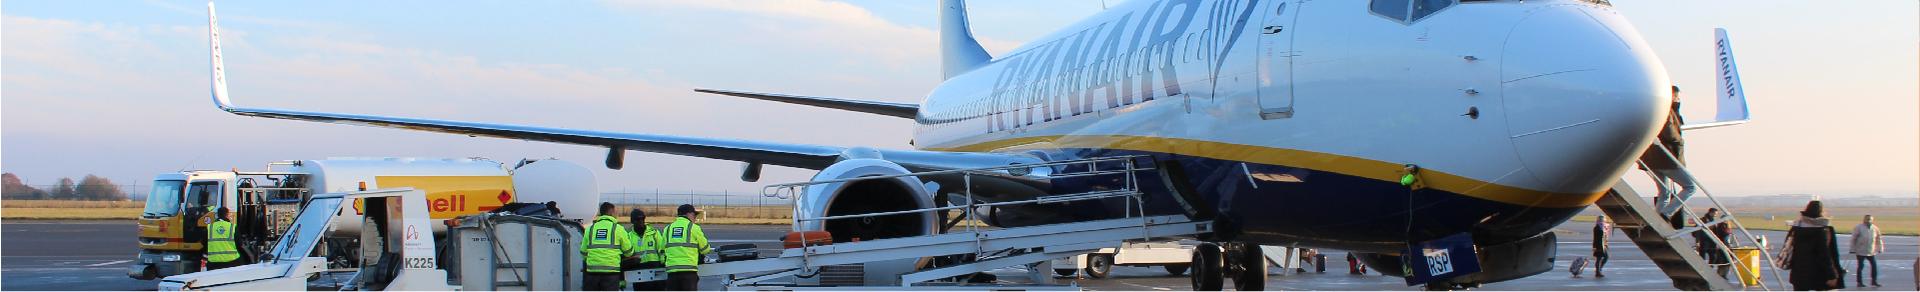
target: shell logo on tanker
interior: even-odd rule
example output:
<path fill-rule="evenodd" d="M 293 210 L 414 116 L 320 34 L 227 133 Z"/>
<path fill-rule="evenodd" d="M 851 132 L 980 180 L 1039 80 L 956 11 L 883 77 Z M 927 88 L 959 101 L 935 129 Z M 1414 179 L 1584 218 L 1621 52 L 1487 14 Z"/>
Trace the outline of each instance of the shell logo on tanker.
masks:
<path fill-rule="evenodd" d="M 511 178 L 506 176 L 376 176 L 374 185 L 369 188 L 387 188 L 412 187 L 426 193 L 428 210 L 431 218 L 444 219 L 490 211 L 514 201 Z M 356 199 L 352 207 L 356 215 L 364 215 L 361 201 Z"/>

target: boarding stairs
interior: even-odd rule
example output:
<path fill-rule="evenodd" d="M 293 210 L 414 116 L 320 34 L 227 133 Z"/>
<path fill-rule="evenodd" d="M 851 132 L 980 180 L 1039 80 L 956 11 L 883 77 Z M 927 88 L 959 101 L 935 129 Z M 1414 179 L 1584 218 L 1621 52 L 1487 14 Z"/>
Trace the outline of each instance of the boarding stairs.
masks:
<path fill-rule="evenodd" d="M 1733 254 L 1727 243 L 1741 244 L 1745 247 L 1759 247 L 1763 269 L 1773 269 L 1771 282 L 1784 289 L 1785 282 L 1761 236 L 1748 231 L 1735 217 L 1733 212 L 1715 200 L 1702 183 L 1683 166 L 1663 171 L 1647 166 L 1652 165 L 1682 165 L 1678 159 L 1662 145 L 1656 144 L 1649 148 L 1638 163 L 1644 171 L 1659 187 L 1660 192 L 1653 202 L 1648 202 L 1630 187 L 1624 179 L 1619 180 L 1595 205 L 1615 222 L 1614 226 L 1625 234 L 1667 275 L 1673 280 L 1674 287 L 1683 290 L 1730 290 L 1754 288 L 1772 290 L 1765 280 L 1756 286 L 1747 286 L 1742 282 L 1721 277 L 1716 270 L 1724 265 L 1732 265 L 1727 277 L 1739 277 L 1738 267 L 1750 264 Z M 1696 232 L 1703 233 L 1711 242 L 1707 243 L 1727 252 L 1721 254 L 1728 258 L 1720 262 L 1731 264 L 1713 264 L 1697 252 L 1689 242 Z M 1699 198 L 1705 198 L 1706 205 L 1722 210 L 1722 216 L 1706 223 L 1686 207 Z M 1706 227 L 1728 222 L 1736 233 L 1732 236 L 1740 241 L 1730 241 L 1714 235 Z M 1677 229 L 1667 219 L 1677 214 L 1685 219 L 1690 226 Z M 1694 192 L 1683 192 L 1690 185 Z"/>
<path fill-rule="evenodd" d="M 820 277 L 843 271 L 847 265 L 951 255 L 973 255 L 971 261 L 912 271 L 898 275 L 894 285 L 864 288 L 960 290 L 1000 289 L 1079 289 L 1072 286 L 1051 285 L 1051 267 L 1029 266 L 1038 283 L 1033 286 L 1014 287 L 997 284 L 966 283 L 955 279 L 990 270 L 1023 265 L 1046 265 L 1051 260 L 1118 246 L 1123 242 L 1193 235 L 1212 231 L 1211 221 L 1193 220 L 1185 215 L 1146 216 L 1137 175 L 1142 172 L 1154 174 L 1152 167 L 1142 167 L 1139 162 L 1151 159 L 1145 156 L 1123 156 L 1007 166 L 926 172 L 772 185 L 762 194 L 772 196 L 787 196 L 803 193 L 806 186 L 909 176 L 961 175 L 967 183 L 949 195 L 961 195 L 964 204 L 911 210 L 795 219 L 796 221 L 853 219 L 892 215 L 955 211 L 966 219 L 976 218 L 975 211 L 986 207 L 1028 204 L 1047 204 L 1091 200 L 1123 199 L 1127 203 L 1125 216 L 1109 219 L 1009 228 L 995 228 L 971 224 L 959 224 L 941 234 L 837 243 L 782 249 L 777 256 L 748 260 L 703 264 L 699 269 L 701 276 L 725 276 L 723 282 L 728 289 L 757 289 L 790 290 L 816 288 L 836 290 L 862 289 L 858 286 L 811 286 L 796 283 L 793 277 Z M 977 176 L 1006 176 L 1013 173 L 1027 173 L 1038 168 L 1052 168 L 1049 178 L 1110 176 L 1119 178 L 1116 187 L 1080 193 L 1052 195 L 1017 201 L 989 202 L 975 200 L 972 183 Z M 795 196 L 796 206 L 805 198 Z"/>

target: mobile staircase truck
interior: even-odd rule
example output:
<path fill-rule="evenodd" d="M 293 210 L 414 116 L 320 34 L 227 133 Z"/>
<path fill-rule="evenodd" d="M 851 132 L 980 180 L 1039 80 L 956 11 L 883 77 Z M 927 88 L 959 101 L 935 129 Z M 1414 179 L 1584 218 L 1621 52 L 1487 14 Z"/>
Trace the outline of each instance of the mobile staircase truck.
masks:
<path fill-rule="evenodd" d="M 1651 259 L 1658 268 L 1671 279 L 1675 288 L 1683 290 L 1750 290 L 1754 288 L 1768 290 L 1788 288 L 1783 272 L 1764 242 L 1764 236 L 1750 231 L 1737 219 L 1733 210 L 1719 203 L 1684 163 L 1662 144 L 1656 142 L 1638 160 L 1641 170 L 1655 183 L 1657 193 L 1654 202 L 1647 202 L 1622 178 L 1594 205 L 1608 216 L 1625 235 Z M 1744 249 L 1760 255 L 1756 257 L 1738 257 L 1732 252 L 1720 253 L 1718 259 L 1701 256 L 1686 239 L 1697 235 L 1709 239 L 1701 243 L 1717 249 L 1730 251 Z M 1701 205 L 1725 211 L 1723 217 L 1706 221 L 1692 213 L 1688 205 Z M 1734 233 L 1723 239 L 1705 229 L 1717 224 L 1729 224 Z M 1714 270 L 1725 266 L 1735 271 L 1730 276 L 1740 276 L 1740 281 L 1724 278 Z M 1674 222 L 1664 218 L 1684 218 L 1680 228 L 1673 227 Z M 1692 186 L 1697 190 L 1691 193 L 1683 191 L 1684 186 Z M 1664 171 L 1654 165 L 1678 166 Z M 1772 278 L 1771 286 L 1761 278 Z"/>
<path fill-rule="evenodd" d="M 865 288 L 967 290 L 998 289 L 1075 289 L 1079 287 L 1052 283 L 1050 260 L 1094 252 L 1130 241 L 1153 241 L 1212 232 L 1211 221 L 1194 220 L 1184 215 L 1146 215 L 1137 174 L 1154 170 L 1135 163 L 1147 157 L 1129 156 L 1062 161 L 1046 163 L 822 180 L 767 186 L 762 195 L 781 197 L 807 192 L 807 188 L 840 185 L 861 181 L 937 175 L 960 175 L 967 184 L 947 190 L 950 206 L 844 215 L 807 216 L 796 214 L 796 231 L 788 237 L 822 236 L 803 227 L 830 220 L 863 219 L 887 216 L 957 212 L 946 231 L 925 235 L 815 244 L 805 238 L 788 238 L 790 244 L 771 257 L 701 264 L 700 276 L 720 276 L 727 290 L 801 290 L 810 289 L 843 290 Z M 1114 187 L 1079 193 L 1050 195 L 1023 200 L 986 203 L 975 199 L 975 177 L 1027 171 L 1042 168 L 1083 170 L 1052 173 L 1054 177 L 1109 176 L 1117 183 Z M 1126 215 L 1118 218 L 1007 228 L 986 227 L 981 224 L 952 224 L 962 220 L 983 218 L 980 210 L 994 207 L 1073 202 L 1087 200 L 1123 200 L 1128 202 Z M 1032 284 L 1009 284 L 996 281 L 977 281 L 982 273 L 996 269 L 1025 266 Z M 661 278 L 658 270 L 628 271 L 629 281 L 643 281 Z M 795 206 L 805 206 L 807 197 L 795 197 Z"/>
<path fill-rule="evenodd" d="M 321 160 L 300 160 L 269 163 L 265 171 L 197 170 L 158 174 L 138 223 L 137 239 L 141 251 L 126 273 L 131 278 L 146 280 L 199 271 L 205 248 L 206 226 L 213 221 L 212 212 L 221 206 L 230 210 L 229 219 L 234 225 L 236 246 L 242 255 L 241 261 L 251 263 L 265 258 L 271 242 L 287 232 L 296 214 L 314 194 L 379 188 L 412 187 L 426 193 L 429 219 L 447 219 L 484 212 L 511 202 L 554 202 L 569 215 L 582 216 L 590 215 L 598 193 L 591 173 L 583 167 L 559 160 L 524 160 L 515 166 L 483 159 L 373 158 L 334 158 Z M 329 263 L 333 266 L 351 266 L 375 255 L 351 256 L 360 229 L 356 223 L 333 228 L 322 249 L 341 249 Z M 358 203 L 350 202 L 351 210 L 337 220 L 357 223 L 365 213 Z M 435 232 L 443 232 L 446 228 L 436 225 Z"/>
<path fill-rule="evenodd" d="M 578 223 L 552 216 L 551 210 L 531 215 L 497 212 L 467 215 L 444 221 L 431 219 L 435 204 L 425 191 L 408 187 L 315 195 L 261 261 L 244 266 L 165 277 L 157 287 L 161 290 L 401 290 L 405 291 L 496 290 L 578 290 L 582 286 L 584 257 L 579 250 L 583 231 Z M 331 269 L 325 251 L 317 247 L 329 231 L 343 228 L 370 230 L 371 240 L 360 242 L 360 248 L 379 255 L 378 259 L 352 269 Z M 339 220 L 355 201 L 370 211 L 360 220 Z M 431 230 L 439 226 L 448 230 L 443 240 L 436 240 Z"/>

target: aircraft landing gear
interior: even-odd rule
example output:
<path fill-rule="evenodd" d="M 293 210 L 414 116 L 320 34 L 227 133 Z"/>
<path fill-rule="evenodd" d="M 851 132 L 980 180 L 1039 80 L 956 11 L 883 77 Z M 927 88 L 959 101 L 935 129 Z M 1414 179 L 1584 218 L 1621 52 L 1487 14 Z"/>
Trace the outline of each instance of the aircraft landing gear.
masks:
<path fill-rule="evenodd" d="M 1236 289 L 1242 291 L 1263 290 L 1267 279 L 1267 264 L 1262 251 L 1258 245 L 1235 243 L 1204 243 L 1195 248 L 1193 255 L 1190 278 L 1193 289 L 1197 291 L 1215 291 L 1222 290 L 1225 278 L 1231 276 Z"/>
<path fill-rule="evenodd" d="M 1224 265 L 1221 247 L 1213 243 L 1202 243 L 1194 250 L 1191 262 L 1191 270 L 1190 276 L 1193 291 L 1217 291 L 1222 290 Z"/>
<path fill-rule="evenodd" d="M 1264 286 L 1267 281 L 1268 266 L 1262 250 L 1257 244 L 1232 244 L 1236 251 L 1233 263 L 1236 268 L 1234 285 L 1238 291 L 1255 291 L 1264 290 Z"/>

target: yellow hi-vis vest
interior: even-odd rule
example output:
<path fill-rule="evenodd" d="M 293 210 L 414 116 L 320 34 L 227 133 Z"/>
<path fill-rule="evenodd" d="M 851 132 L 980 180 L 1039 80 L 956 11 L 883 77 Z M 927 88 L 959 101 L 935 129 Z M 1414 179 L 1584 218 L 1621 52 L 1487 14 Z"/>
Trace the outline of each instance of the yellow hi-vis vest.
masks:
<path fill-rule="evenodd" d="M 218 263 L 224 263 L 233 261 L 239 259 L 240 256 L 233 241 L 233 224 L 226 220 L 216 220 L 208 225 L 207 245 L 206 252 L 206 258 L 209 262 Z"/>
<path fill-rule="evenodd" d="M 701 256 L 710 252 L 707 240 L 699 226 L 684 217 L 676 217 L 675 221 L 668 226 L 666 230 L 662 247 L 664 255 L 664 264 L 668 272 L 675 272 L 698 271 L 697 267 L 700 262 Z"/>
<path fill-rule="evenodd" d="M 648 225 L 643 223 L 639 225 L 644 231 L 629 233 L 638 247 L 637 251 L 639 262 L 643 263 L 662 262 L 662 247 L 663 243 L 659 230 L 653 229 Z"/>
<path fill-rule="evenodd" d="M 628 231 L 617 223 L 615 217 L 604 215 L 598 216 L 587 231 L 586 240 L 582 241 L 582 252 L 586 255 L 586 272 L 605 272 L 616 273 L 621 271 L 621 259 L 635 252 L 635 246 L 628 235 Z"/>

